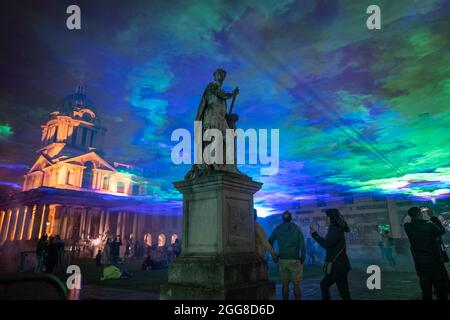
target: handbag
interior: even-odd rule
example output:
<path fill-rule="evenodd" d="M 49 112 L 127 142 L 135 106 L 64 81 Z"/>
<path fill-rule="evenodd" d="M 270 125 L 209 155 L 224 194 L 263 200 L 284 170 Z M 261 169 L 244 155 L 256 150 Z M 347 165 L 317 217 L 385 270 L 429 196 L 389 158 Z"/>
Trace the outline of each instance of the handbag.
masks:
<path fill-rule="evenodd" d="M 326 275 L 330 275 L 332 270 L 333 265 L 336 260 L 343 251 L 344 251 L 345 247 L 345 245 L 336 255 L 331 262 L 325 262 L 324 266 L 323 267 L 323 271 Z"/>

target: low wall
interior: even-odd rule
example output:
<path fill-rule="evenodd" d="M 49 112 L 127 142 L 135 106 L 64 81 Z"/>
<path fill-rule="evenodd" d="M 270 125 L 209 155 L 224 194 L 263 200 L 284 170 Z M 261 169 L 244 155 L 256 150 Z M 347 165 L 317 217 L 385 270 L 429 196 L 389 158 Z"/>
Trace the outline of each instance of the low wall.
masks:
<path fill-rule="evenodd" d="M 37 240 L 29 240 L 27 241 L 5 241 L 0 247 L 0 268 L 1 272 L 17 272 L 19 269 L 20 259 L 20 255 L 22 251 L 35 251 L 37 243 Z"/>

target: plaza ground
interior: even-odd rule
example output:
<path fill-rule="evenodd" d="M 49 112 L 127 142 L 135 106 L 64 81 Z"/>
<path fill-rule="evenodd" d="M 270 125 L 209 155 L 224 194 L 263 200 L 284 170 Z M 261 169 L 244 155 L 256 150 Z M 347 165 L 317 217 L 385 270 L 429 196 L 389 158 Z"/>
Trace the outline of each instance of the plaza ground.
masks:
<path fill-rule="evenodd" d="M 82 271 L 83 279 L 83 285 L 81 293 L 81 299 L 88 300 L 101 300 L 105 299 L 122 300 L 130 299 L 137 300 L 155 300 L 159 298 L 159 286 L 167 281 L 167 269 L 141 271 L 141 261 L 134 261 L 126 263 L 123 268 L 132 274 L 131 279 L 101 281 L 102 268 L 96 267 L 93 259 L 78 259 L 72 263 L 79 265 Z M 368 290 L 366 284 L 368 276 L 364 268 L 356 266 L 350 273 L 349 280 L 352 298 L 360 300 L 408 300 L 421 298 L 417 275 L 411 271 L 400 271 L 382 266 L 380 290 Z M 318 266 L 310 267 L 306 266 L 304 272 L 304 280 L 302 284 L 303 300 L 317 300 L 321 299 L 320 288 L 320 281 L 322 277 L 322 268 Z M 278 272 L 273 265 L 269 271 L 269 278 L 276 283 L 276 291 L 277 299 L 281 299 L 281 287 Z M 332 299 L 341 299 L 334 285 L 331 290 Z M 66 275 L 58 275 L 65 283 Z"/>

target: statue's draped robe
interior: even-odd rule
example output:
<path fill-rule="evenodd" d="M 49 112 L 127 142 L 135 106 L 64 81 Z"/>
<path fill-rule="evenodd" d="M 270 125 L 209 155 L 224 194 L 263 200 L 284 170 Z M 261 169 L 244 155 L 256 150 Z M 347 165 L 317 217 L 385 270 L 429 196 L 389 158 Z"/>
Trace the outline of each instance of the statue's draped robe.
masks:
<path fill-rule="evenodd" d="M 216 163 L 209 165 L 204 164 L 198 165 L 194 165 L 188 176 L 196 175 L 197 170 L 201 171 L 210 169 L 224 171 L 239 172 L 235 164 L 227 165 L 225 164 L 226 158 L 226 130 L 229 129 L 235 129 L 234 123 L 229 125 L 226 118 L 227 114 L 227 108 L 226 99 L 230 98 L 232 95 L 223 91 L 217 83 L 209 83 L 204 92 L 203 96 L 199 105 L 195 121 L 202 121 L 202 136 L 206 129 L 217 129 L 221 131 L 223 139 L 223 164 L 216 164 Z M 211 142 L 208 141 L 203 143 L 202 150 Z"/>
<path fill-rule="evenodd" d="M 199 106 L 198 111 L 196 118 L 196 121 L 202 121 L 203 132 L 208 129 L 217 129 L 221 131 L 224 138 L 225 137 L 226 131 L 229 127 L 227 121 L 225 117 L 227 112 L 226 98 L 230 95 L 226 93 L 215 83 L 210 83 L 206 88 Z"/>

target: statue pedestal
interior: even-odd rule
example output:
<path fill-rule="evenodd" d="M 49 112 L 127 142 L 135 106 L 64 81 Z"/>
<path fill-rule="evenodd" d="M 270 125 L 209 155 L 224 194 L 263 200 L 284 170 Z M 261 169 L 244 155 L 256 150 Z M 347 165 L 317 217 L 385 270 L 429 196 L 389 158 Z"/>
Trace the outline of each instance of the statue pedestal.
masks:
<path fill-rule="evenodd" d="M 161 299 L 269 299 L 274 298 L 274 284 L 267 280 L 267 269 L 264 262 L 259 259 L 255 251 L 255 236 L 253 212 L 253 195 L 261 188 L 262 184 L 254 181 L 245 175 L 222 172 L 215 172 L 198 178 L 174 183 L 175 187 L 183 194 L 183 225 L 182 254 L 169 266 L 168 284 L 161 286 Z"/>

